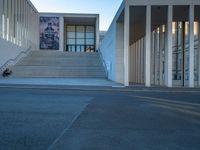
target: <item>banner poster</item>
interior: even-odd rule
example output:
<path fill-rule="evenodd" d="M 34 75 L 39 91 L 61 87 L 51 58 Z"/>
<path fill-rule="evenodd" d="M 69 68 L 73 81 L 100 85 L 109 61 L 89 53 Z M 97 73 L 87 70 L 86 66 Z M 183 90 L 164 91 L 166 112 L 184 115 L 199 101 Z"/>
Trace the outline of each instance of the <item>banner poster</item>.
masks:
<path fill-rule="evenodd" d="M 59 17 L 40 17 L 40 49 L 46 49 L 55 50 L 59 50 Z"/>

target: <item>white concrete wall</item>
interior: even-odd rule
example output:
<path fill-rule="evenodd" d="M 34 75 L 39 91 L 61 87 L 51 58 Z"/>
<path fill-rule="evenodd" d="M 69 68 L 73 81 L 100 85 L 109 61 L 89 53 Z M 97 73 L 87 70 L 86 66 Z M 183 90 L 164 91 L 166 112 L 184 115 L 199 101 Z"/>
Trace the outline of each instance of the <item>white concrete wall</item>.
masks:
<path fill-rule="evenodd" d="M 0 38 L 0 67 L 4 65 L 9 59 L 15 59 L 22 51 L 26 51 L 26 48 L 23 48 L 6 40 Z M 2 72 L 1 70 L 0 72 Z"/>
<path fill-rule="evenodd" d="M 101 45 L 100 46 L 100 51 L 102 54 L 102 56 L 106 65 L 108 74 L 108 79 L 115 81 L 116 81 L 116 56 L 115 58 L 116 52 L 116 23 L 113 23 L 110 28 L 108 32 L 106 34 L 103 40 Z"/>
<path fill-rule="evenodd" d="M 116 53 L 115 55 L 116 61 L 115 65 L 116 63 L 116 81 L 120 83 L 124 83 L 124 24 L 123 22 L 121 23 L 117 23 L 116 30 L 117 28 L 116 35 Z"/>
<path fill-rule="evenodd" d="M 117 21 L 122 12 L 124 8 L 124 2 L 123 2 L 120 7 L 109 28 L 101 43 L 100 47 L 100 51 L 102 54 L 102 56 L 107 67 L 108 77 L 109 79 L 120 83 L 124 83 L 124 40 L 123 42 L 124 38 L 124 24 L 122 23 L 118 23 Z"/>
<path fill-rule="evenodd" d="M 3 65 L 10 60 L 8 64 L 6 65 L 10 65 L 17 62 L 16 57 L 18 59 L 26 55 L 21 53 L 22 51 L 26 51 L 31 48 L 32 50 L 36 49 L 36 45 L 38 45 L 37 37 L 38 21 L 38 12 L 29 0 L 9 0 L 11 1 L 5 0 L 0 0 L 0 68 L 2 72 L 2 70 L 4 66 Z M 11 61 L 10 59 L 16 60 L 14 61 L 16 62 Z"/>

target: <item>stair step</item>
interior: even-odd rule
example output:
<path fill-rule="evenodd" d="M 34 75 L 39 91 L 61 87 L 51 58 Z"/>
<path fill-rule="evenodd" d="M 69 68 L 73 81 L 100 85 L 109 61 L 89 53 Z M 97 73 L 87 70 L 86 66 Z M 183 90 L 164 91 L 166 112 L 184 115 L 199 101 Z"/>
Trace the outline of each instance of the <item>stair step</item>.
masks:
<path fill-rule="evenodd" d="M 69 52 L 49 51 L 32 51 L 29 55 L 20 61 L 14 66 L 11 68 L 14 74 L 10 77 L 65 77 L 81 77 L 88 78 L 86 77 L 95 78 L 106 78 L 106 73 L 99 56 L 99 53 L 81 53 L 83 52 L 77 53 Z"/>

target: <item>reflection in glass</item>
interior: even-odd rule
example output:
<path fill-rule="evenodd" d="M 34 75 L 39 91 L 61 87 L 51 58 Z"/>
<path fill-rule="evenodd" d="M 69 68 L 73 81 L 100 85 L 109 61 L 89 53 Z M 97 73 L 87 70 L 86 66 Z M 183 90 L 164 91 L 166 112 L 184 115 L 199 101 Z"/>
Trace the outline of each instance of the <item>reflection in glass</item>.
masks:
<path fill-rule="evenodd" d="M 95 27 L 93 26 L 83 26 L 77 25 L 71 26 L 73 25 L 67 25 L 66 28 L 66 49 L 67 51 L 78 52 L 94 52 L 95 50 Z"/>

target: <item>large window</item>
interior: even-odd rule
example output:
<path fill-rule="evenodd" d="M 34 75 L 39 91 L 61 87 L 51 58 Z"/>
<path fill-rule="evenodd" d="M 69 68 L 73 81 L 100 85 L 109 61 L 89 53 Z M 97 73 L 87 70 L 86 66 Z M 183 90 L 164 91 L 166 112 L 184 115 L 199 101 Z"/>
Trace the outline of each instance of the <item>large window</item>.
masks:
<path fill-rule="evenodd" d="M 73 25 L 67 25 L 66 28 L 66 51 L 73 52 L 94 52 L 95 50 L 95 27 L 93 26 L 80 26 L 76 25 L 72 26 Z"/>

